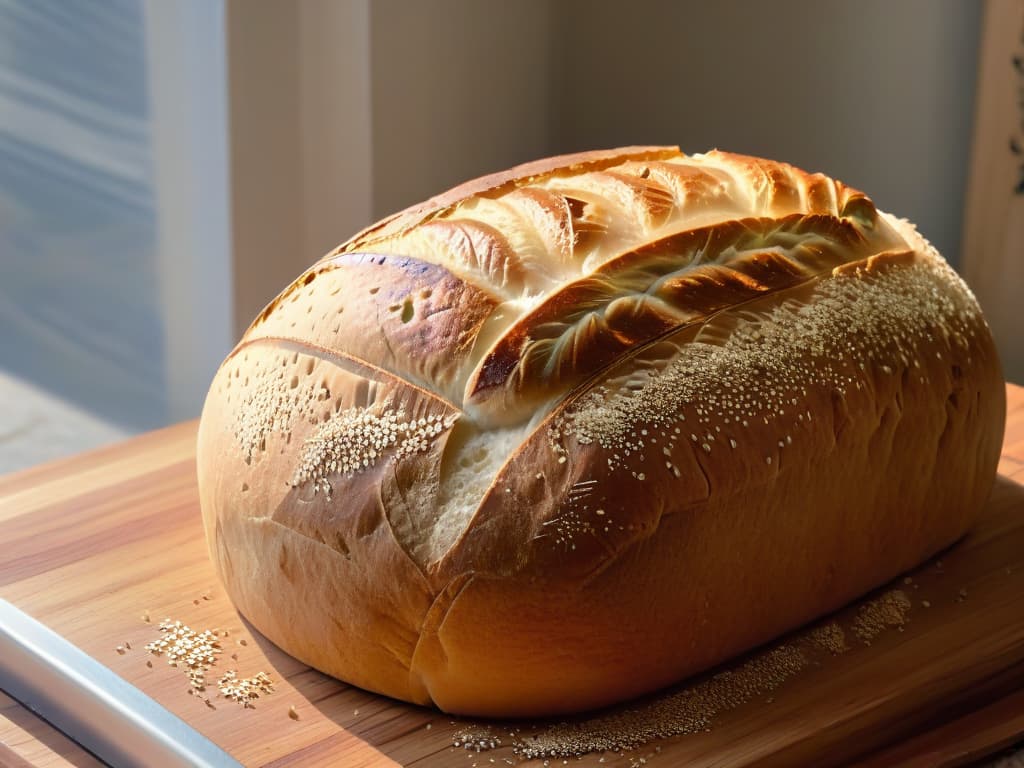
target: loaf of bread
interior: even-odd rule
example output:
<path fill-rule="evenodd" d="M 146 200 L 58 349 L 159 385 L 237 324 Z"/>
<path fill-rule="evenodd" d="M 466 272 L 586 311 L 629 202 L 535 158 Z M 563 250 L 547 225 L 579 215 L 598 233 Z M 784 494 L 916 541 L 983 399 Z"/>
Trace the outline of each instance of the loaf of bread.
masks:
<path fill-rule="evenodd" d="M 831 179 L 783 164 L 719 151 L 687 157 L 674 148 L 636 147 L 552 158 L 468 183 L 365 229 L 305 272 L 261 313 L 217 373 L 203 411 L 197 452 L 202 509 L 212 559 L 237 608 L 274 643 L 319 670 L 372 691 L 457 713 L 493 716 L 535 716 L 584 710 L 631 698 L 694 674 L 846 604 L 958 540 L 981 511 L 994 479 L 1003 431 L 1005 396 L 993 340 L 972 293 L 911 224 L 878 211 L 865 195 Z"/>

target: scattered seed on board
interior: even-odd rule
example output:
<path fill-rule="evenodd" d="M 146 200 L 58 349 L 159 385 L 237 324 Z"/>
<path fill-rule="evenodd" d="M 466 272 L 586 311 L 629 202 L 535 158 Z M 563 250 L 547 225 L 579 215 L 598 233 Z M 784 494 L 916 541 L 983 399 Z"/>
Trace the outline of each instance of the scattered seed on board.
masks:
<path fill-rule="evenodd" d="M 261 694 L 272 693 L 274 690 L 271 678 L 265 672 L 260 672 L 249 678 L 239 678 L 236 671 L 230 669 L 220 677 L 217 683 L 220 694 L 226 698 L 243 704 L 244 708 L 254 708 L 253 701 L 259 698 Z"/>
<path fill-rule="evenodd" d="M 846 635 L 839 623 L 833 621 L 809 630 L 806 634 L 808 640 L 817 647 L 827 651 L 833 655 L 838 655 L 849 650 L 846 640 Z"/>
<path fill-rule="evenodd" d="M 698 683 L 670 692 L 639 708 L 614 712 L 583 721 L 548 726 L 526 738 L 513 738 L 513 749 L 520 758 L 533 759 L 578 757 L 588 752 L 632 750 L 656 738 L 702 733 L 709 730 L 717 714 L 734 708 L 760 695 L 773 691 L 808 664 L 810 659 L 801 648 L 784 645 L 756 655 L 738 666 L 718 673 Z M 487 728 L 471 725 L 456 732 L 452 745 L 479 752 L 500 747 L 502 742 Z"/>
<path fill-rule="evenodd" d="M 299 715 L 294 705 L 289 707 L 288 716 L 293 720 L 298 720 L 300 716 Z"/>
<path fill-rule="evenodd" d="M 172 623 L 168 618 L 159 624 L 160 638 L 146 645 L 145 649 L 158 656 L 165 656 L 169 666 L 182 667 L 189 681 L 190 693 L 205 690 L 205 674 L 215 663 L 216 657 L 221 651 L 216 633 L 210 630 L 198 632 L 178 621 Z"/>
<path fill-rule="evenodd" d="M 853 623 L 853 631 L 864 643 L 870 645 L 871 641 L 884 629 L 888 627 L 902 627 L 906 622 L 906 616 L 911 606 L 910 600 L 905 593 L 900 590 L 892 590 L 862 605 Z"/>
<path fill-rule="evenodd" d="M 583 720 L 551 725 L 524 735 L 509 732 L 512 748 L 518 759 L 540 759 L 554 765 L 552 758 L 571 758 L 594 752 L 614 752 L 622 759 L 624 753 L 656 739 L 703 733 L 711 729 L 718 715 L 752 701 L 772 705 L 777 699 L 777 692 L 786 681 L 817 661 L 824 652 L 839 655 L 850 650 L 843 625 L 834 620 L 797 634 L 784 644 L 760 653 L 695 683 L 683 684 L 636 708 L 616 711 Z M 854 636 L 867 643 L 886 630 L 900 630 L 909 619 L 910 600 L 901 590 L 891 590 L 861 604 L 849 627 Z M 451 746 L 474 751 L 485 751 L 502 745 L 489 728 L 469 725 L 456 730 Z"/>
<path fill-rule="evenodd" d="M 119 645 L 115 648 L 116 652 L 120 655 L 124 655 L 125 653 L 125 649 L 124 647 Z"/>

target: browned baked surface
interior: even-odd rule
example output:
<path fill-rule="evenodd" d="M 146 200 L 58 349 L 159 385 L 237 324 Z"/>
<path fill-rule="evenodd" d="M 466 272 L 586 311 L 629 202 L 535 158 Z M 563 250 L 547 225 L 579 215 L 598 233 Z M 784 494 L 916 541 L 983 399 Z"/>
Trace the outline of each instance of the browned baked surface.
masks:
<path fill-rule="evenodd" d="M 636 148 L 543 161 L 465 185 L 370 228 L 313 266 L 263 312 L 218 373 L 203 411 L 198 458 L 204 518 L 214 562 L 241 611 L 268 637 L 307 663 L 368 689 L 462 713 L 529 715 L 582 710 L 639 694 L 705 668 L 849 601 L 954 541 L 970 525 L 992 486 L 1002 433 L 1005 396 L 990 334 L 970 291 L 908 223 L 878 212 L 864 195 L 826 177 L 769 161 L 717 152 L 688 157 L 671 148 Z"/>

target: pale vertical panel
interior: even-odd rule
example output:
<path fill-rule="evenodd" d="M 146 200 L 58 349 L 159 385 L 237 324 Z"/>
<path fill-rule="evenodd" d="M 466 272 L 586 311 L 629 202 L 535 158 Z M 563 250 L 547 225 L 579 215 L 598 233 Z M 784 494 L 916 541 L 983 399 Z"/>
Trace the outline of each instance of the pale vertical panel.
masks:
<path fill-rule="evenodd" d="M 148 0 L 145 8 L 158 226 L 158 281 L 165 327 L 165 353 L 169 416 L 174 420 L 198 416 L 213 373 L 232 344 L 232 269 L 227 154 L 227 128 L 224 8 L 223 0 L 181 0 L 172 3 Z"/>
<path fill-rule="evenodd" d="M 674 0 L 633 0 L 628 11 L 612 0 L 563 0 L 551 4 L 553 18 L 552 108 L 557 149 L 656 143 L 678 144 L 689 153 L 716 148 L 786 160 L 809 170 L 825 172 L 867 192 L 881 208 L 911 219 L 953 264 L 957 263 L 969 143 L 980 6 L 961 0 L 859 0 L 845 3 L 804 0 L 681 2 Z"/>
<path fill-rule="evenodd" d="M 373 114 L 374 214 L 379 217 L 438 193 L 464 180 L 549 154 L 549 85 L 562 75 L 549 66 L 552 47 L 563 43 L 549 40 L 551 5 L 543 0 L 433 0 L 413 3 L 400 0 L 374 0 L 371 6 L 371 53 Z"/>
<path fill-rule="evenodd" d="M 227 11 L 231 128 L 231 165 L 235 282 L 235 331 L 240 334 L 268 301 L 322 254 L 370 221 L 371 159 L 369 43 L 369 0 L 286 2 L 270 0 L 227 0 Z"/>
<path fill-rule="evenodd" d="M 268 0 L 226 0 L 230 107 L 230 150 L 235 315 L 234 326 L 239 335 L 263 306 L 311 261 L 314 255 L 303 253 L 303 205 L 299 73 L 299 32 L 297 3 Z"/>
<path fill-rule="evenodd" d="M 306 0 L 300 4 L 300 80 L 304 226 L 304 252 L 309 258 L 318 257 L 372 222 L 371 84 L 369 23 L 370 11 L 369 0 Z"/>
<path fill-rule="evenodd" d="M 988 0 L 986 4 L 979 65 L 974 134 L 964 227 L 963 253 L 965 278 L 977 295 L 999 344 L 1006 377 L 1015 382 L 1024 382 L 1024 308 L 1021 304 L 1024 287 L 1024 98 L 1024 3 L 1019 0 Z"/>

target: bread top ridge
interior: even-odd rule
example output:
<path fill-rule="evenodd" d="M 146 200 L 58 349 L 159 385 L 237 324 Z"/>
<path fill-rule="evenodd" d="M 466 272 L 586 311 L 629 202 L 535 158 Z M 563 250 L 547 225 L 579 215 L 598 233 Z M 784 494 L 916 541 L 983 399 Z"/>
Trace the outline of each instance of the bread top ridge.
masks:
<path fill-rule="evenodd" d="M 556 391 L 568 391 L 611 363 L 620 353 L 741 301 L 809 279 L 836 266 L 907 244 L 881 219 L 867 196 L 821 174 L 808 174 L 786 164 L 718 151 L 687 157 L 674 148 L 644 147 L 571 155 L 533 163 L 467 183 L 359 233 L 304 273 L 262 312 L 242 340 L 278 336 L 352 354 L 441 395 L 484 424 L 522 419 Z M 295 317 L 331 303 L 311 283 L 332 281 L 326 292 L 345 304 L 337 320 Z M 376 340 L 345 332 L 354 314 L 372 316 L 383 329 Z"/>
<path fill-rule="evenodd" d="M 836 390 L 852 397 L 883 387 L 886 376 L 949 377 L 944 356 L 964 356 L 988 329 L 969 290 L 911 226 L 878 211 L 864 194 L 825 176 L 767 160 L 715 151 L 689 157 L 670 147 L 642 147 L 553 158 L 469 183 L 366 229 L 309 268 L 259 315 L 217 377 L 239 377 L 238 352 L 266 345 L 335 366 L 359 392 L 342 396 L 279 371 L 253 383 L 253 392 L 235 399 L 237 436 L 248 461 L 260 461 L 269 434 L 290 435 L 294 418 L 311 422 L 286 474 L 297 493 L 340 496 L 348 484 L 390 484 L 383 512 L 398 544 L 439 590 L 464 572 L 502 576 L 527 570 L 537 578 L 589 579 L 630 543 L 654 530 L 661 515 L 727 490 L 730 477 L 763 484 L 784 469 L 786 447 L 802 437 L 825 449 L 837 440 L 836 423 L 812 423 L 812 415 Z M 479 436 L 512 435 L 470 506 L 447 512 L 454 490 L 445 486 Z M 674 489 L 658 503 L 629 504 L 656 475 Z M 611 490 L 600 500 L 587 498 L 594 485 Z"/>

